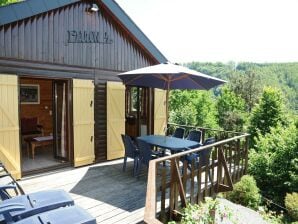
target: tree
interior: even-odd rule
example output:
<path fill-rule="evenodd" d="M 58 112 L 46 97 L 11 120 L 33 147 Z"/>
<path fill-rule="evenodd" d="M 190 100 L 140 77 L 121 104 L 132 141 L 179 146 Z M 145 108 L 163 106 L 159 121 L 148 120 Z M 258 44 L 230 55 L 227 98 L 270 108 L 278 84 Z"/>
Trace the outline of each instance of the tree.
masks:
<path fill-rule="evenodd" d="M 219 125 L 226 130 L 241 131 L 243 131 L 243 127 L 245 123 L 245 105 L 244 101 L 241 97 L 236 95 L 229 87 L 224 87 L 220 89 L 220 93 L 217 99 L 217 105 L 216 103 L 217 112 L 217 116 Z"/>
<path fill-rule="evenodd" d="M 284 106 L 281 93 L 280 91 L 274 88 L 270 87 L 265 87 L 261 98 L 259 104 L 257 104 L 253 111 L 250 123 L 249 132 L 251 135 L 251 146 L 254 147 L 254 143 L 258 137 L 266 134 L 270 133 L 270 129 L 276 127 L 279 123 L 284 124 L 286 123 L 286 117 L 284 111 Z"/>
<path fill-rule="evenodd" d="M 170 98 L 170 122 L 187 125 L 201 126 L 214 128 L 218 126 L 216 120 L 216 116 L 215 101 L 211 91 L 186 90 L 177 90 L 171 91 Z"/>
<path fill-rule="evenodd" d="M 264 135 L 260 136 L 256 141 L 255 150 L 252 150 L 249 155 L 249 172 L 256 179 L 258 187 L 262 190 L 263 195 L 282 205 L 284 204 L 284 199 L 287 193 L 298 192 L 298 127 L 291 123 L 286 128 L 280 124 L 275 127 L 271 127 L 270 131 Z"/>
<path fill-rule="evenodd" d="M 256 104 L 261 93 L 261 83 L 260 76 L 255 73 L 254 71 L 250 70 L 244 72 L 234 72 L 230 77 L 230 88 L 234 91 L 236 95 L 241 96 L 242 99 L 244 99 L 247 111 L 250 113 L 255 104 Z"/>
<path fill-rule="evenodd" d="M 19 0 L 0 0 L 0 6 L 2 6 L 17 2 L 21 1 Z"/>
<path fill-rule="evenodd" d="M 215 102 L 216 102 L 211 91 L 197 91 L 197 96 L 194 100 L 194 105 L 196 109 L 196 125 L 202 127 L 213 128 L 217 128 L 218 126 L 216 117 L 217 117 L 216 105 Z"/>

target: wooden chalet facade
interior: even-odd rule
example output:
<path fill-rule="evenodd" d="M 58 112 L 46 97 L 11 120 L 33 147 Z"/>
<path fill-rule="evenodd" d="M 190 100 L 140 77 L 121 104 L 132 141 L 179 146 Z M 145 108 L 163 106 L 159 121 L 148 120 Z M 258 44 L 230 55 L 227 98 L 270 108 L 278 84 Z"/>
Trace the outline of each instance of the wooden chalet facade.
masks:
<path fill-rule="evenodd" d="M 6 6 L 0 8 L 0 161 L 18 178 L 27 173 L 46 170 L 54 167 L 65 166 L 80 166 L 102 161 L 123 157 L 123 150 L 120 135 L 126 132 L 136 136 L 142 133 L 157 133 L 163 130 L 164 120 L 164 93 L 159 90 L 132 88 L 125 88 L 117 77 L 118 73 L 168 61 L 126 14 L 114 0 L 81 1 L 77 0 L 27 0 L 22 2 Z M 33 125 L 42 127 L 40 135 L 26 135 L 25 131 L 31 131 Z M 133 90 L 138 96 L 138 107 L 133 109 Z M 99 10 L 91 11 L 93 4 L 97 6 Z M 37 161 L 43 156 L 50 159 Z M 47 156 L 42 154 L 47 150 Z"/>

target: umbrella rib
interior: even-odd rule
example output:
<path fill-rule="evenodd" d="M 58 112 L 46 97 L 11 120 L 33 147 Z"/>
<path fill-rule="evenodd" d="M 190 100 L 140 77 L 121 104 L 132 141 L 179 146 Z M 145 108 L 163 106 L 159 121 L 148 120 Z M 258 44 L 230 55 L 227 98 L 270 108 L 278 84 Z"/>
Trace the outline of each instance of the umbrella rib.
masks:
<path fill-rule="evenodd" d="M 176 81 L 190 77 L 189 76 L 189 74 L 185 74 L 183 75 L 178 77 L 170 80 L 172 83 L 172 81 Z"/>
<path fill-rule="evenodd" d="M 158 75 L 159 74 L 153 74 L 153 76 L 159 79 L 163 80 L 167 82 L 170 80 L 166 78 L 166 77 Z"/>
<path fill-rule="evenodd" d="M 199 87 L 204 89 L 206 90 L 208 89 L 204 87 L 197 82 L 193 80 L 190 76 L 186 77 L 189 79 Z"/>

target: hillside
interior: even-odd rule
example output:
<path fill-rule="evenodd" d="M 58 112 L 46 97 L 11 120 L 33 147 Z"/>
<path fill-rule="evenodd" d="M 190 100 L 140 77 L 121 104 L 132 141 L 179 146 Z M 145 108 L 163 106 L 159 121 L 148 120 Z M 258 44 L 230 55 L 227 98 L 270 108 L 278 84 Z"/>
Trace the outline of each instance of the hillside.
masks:
<path fill-rule="evenodd" d="M 235 80 L 242 76 L 253 75 L 254 78 L 257 84 L 262 86 L 272 86 L 281 89 L 284 95 L 287 106 L 297 114 L 298 110 L 298 63 L 270 63 L 264 64 L 252 63 L 248 63 L 244 62 L 236 64 L 232 62 L 226 64 L 222 63 L 211 63 L 192 62 L 184 65 L 186 66 L 206 74 L 221 78 L 230 81 L 235 82 Z"/>

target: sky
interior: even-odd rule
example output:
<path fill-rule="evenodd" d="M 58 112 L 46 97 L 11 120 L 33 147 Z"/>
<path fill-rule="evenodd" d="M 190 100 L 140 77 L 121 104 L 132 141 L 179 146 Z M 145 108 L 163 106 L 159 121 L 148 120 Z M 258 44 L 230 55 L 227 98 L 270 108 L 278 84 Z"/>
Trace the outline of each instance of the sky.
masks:
<path fill-rule="evenodd" d="M 241 62 L 245 61 L 252 62 L 298 62 L 298 0 L 182 0 L 115 0 L 145 34 L 166 57 L 170 61 L 179 63 L 196 61 L 205 62 L 230 62 L 228 61 Z"/>

